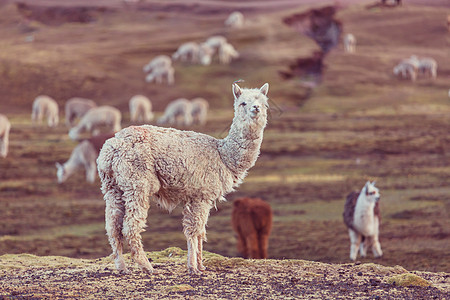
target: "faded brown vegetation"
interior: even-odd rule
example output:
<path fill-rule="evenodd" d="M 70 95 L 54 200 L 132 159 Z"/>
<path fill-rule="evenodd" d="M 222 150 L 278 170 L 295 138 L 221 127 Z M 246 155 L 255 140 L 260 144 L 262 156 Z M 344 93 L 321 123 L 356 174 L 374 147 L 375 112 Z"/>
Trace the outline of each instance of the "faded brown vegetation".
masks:
<path fill-rule="evenodd" d="M 248 290 L 254 290 L 254 282 L 270 282 L 256 294 L 273 290 L 276 298 L 285 289 L 290 296 L 306 295 L 313 285 L 354 297 L 366 297 L 381 289 L 380 296 L 387 296 L 393 285 L 374 273 L 367 273 L 381 280 L 372 286 L 369 279 L 355 283 L 358 265 L 348 264 L 349 242 L 342 215 L 346 195 L 369 180 L 376 180 L 381 193 L 382 224 L 380 236 L 384 257 L 375 261 L 370 255 L 361 263 L 376 262 L 376 268 L 399 265 L 408 270 L 448 272 L 450 265 L 449 232 L 450 155 L 448 90 L 450 75 L 449 47 L 450 39 L 446 25 L 448 2 L 438 1 L 429 6 L 423 1 L 410 1 L 397 8 L 366 7 L 367 2 L 341 1 L 350 5 L 337 10 L 335 17 L 342 22 L 344 32 L 352 32 L 358 39 L 356 54 L 345 55 L 341 43 L 324 57 L 321 84 L 312 89 L 298 75 L 284 79 L 279 74 L 300 59 L 313 55 L 320 47 L 282 22 L 286 18 L 319 6 L 310 0 L 300 7 L 297 1 L 264 1 L 265 6 L 253 1 L 241 5 L 249 21 L 248 27 L 238 30 L 225 29 L 222 22 L 238 3 L 226 1 L 211 1 L 195 5 L 188 1 L 141 1 L 138 7 L 121 5 L 120 1 L 104 0 L 95 4 L 108 9 L 87 10 L 94 21 L 86 23 L 62 22 L 45 24 L 31 14 L 20 13 L 13 1 L 0 1 L 0 112 L 7 115 L 12 124 L 9 157 L 0 161 L 0 254 L 12 255 L 9 260 L 18 265 L 21 259 L 14 254 L 55 255 L 89 260 L 81 265 L 77 277 L 72 277 L 66 263 L 58 267 L 42 265 L 39 257 L 31 259 L 20 272 L 0 271 L 10 280 L 1 282 L 5 295 L 20 295 L 24 291 L 13 283 L 28 281 L 35 286 L 36 295 L 64 295 L 57 285 L 68 277 L 78 282 L 107 280 L 114 285 L 122 281 L 130 283 L 126 291 L 138 293 L 153 287 L 159 292 L 173 288 L 163 284 L 168 276 L 183 278 L 172 282 L 176 289 L 189 289 L 182 293 L 172 291 L 167 295 L 221 295 L 206 288 L 218 279 L 216 289 L 223 289 L 227 281 L 240 286 L 248 282 Z M 104 205 L 98 183 L 87 185 L 83 171 L 74 175 L 65 184 L 57 185 L 54 163 L 67 160 L 76 143 L 69 140 L 64 124 L 52 129 L 30 126 L 31 103 L 38 94 L 46 94 L 56 99 L 62 109 L 66 100 L 75 96 L 94 99 L 97 103 L 114 105 L 124 112 L 123 126 L 129 125 L 128 101 L 135 93 L 150 97 L 158 117 L 169 101 L 181 97 L 192 98 L 200 96 L 210 101 L 211 113 L 206 127 L 190 128 L 222 138 L 232 118 L 231 82 L 243 78 L 243 86 L 259 86 L 264 82 L 270 82 L 272 115 L 265 133 L 261 156 L 241 187 L 213 212 L 209 220 L 206 250 L 229 257 L 237 256 L 236 241 L 231 226 L 232 199 L 239 197 L 261 197 L 272 205 L 274 217 L 268 252 L 271 260 L 259 262 L 224 259 L 217 268 L 211 265 L 206 277 L 189 278 L 181 262 L 161 265 L 162 275 L 146 276 L 136 271 L 124 281 L 108 266 L 101 264 L 110 251 L 104 229 Z M 224 34 L 242 55 L 226 67 L 215 62 L 209 67 L 176 63 L 174 88 L 145 83 L 142 66 L 158 54 L 172 54 L 183 41 L 201 41 L 214 34 Z M 156 251 L 172 246 L 186 248 L 181 228 L 181 211 L 177 208 L 171 215 L 152 206 L 143 240 L 145 250 Z M 414 84 L 392 77 L 392 68 L 397 61 L 412 54 L 435 57 L 439 65 L 437 80 L 421 78 Z M 419 275 L 436 284 L 427 293 L 444 299 L 435 282 L 448 287 L 448 275 Z M 334 277 L 315 268 L 321 263 L 295 262 L 290 259 L 303 259 L 331 263 L 327 268 L 337 270 Z M 97 293 L 84 285 L 71 286 L 80 293 Z M 401 296 L 415 291 L 427 292 L 425 288 L 400 289 Z M 35 0 L 34 5 L 55 6 L 54 1 Z M 59 1 L 59 6 L 71 7 L 73 1 Z M 278 269 L 277 265 L 292 263 L 293 267 Z M 352 293 L 348 285 L 354 285 L 359 294 Z M 39 280 L 31 274 L 47 275 Z M 91 265 L 94 271 L 81 271 Z M 38 285 L 53 286 L 46 290 Z"/>

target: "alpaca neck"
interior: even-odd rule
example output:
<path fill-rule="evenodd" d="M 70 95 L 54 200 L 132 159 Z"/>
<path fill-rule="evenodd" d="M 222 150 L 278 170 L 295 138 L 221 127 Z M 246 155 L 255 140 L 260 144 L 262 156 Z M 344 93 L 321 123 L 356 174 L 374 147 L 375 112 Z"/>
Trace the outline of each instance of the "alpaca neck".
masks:
<path fill-rule="evenodd" d="M 375 203 L 367 200 L 364 196 L 360 196 L 357 201 L 355 208 L 354 223 L 355 227 L 362 233 L 365 235 L 371 235 L 373 230 L 374 216 L 374 211 Z"/>
<path fill-rule="evenodd" d="M 257 123 L 247 124 L 239 122 L 235 118 L 231 126 L 228 136 L 221 141 L 221 145 L 219 147 L 219 151 L 223 161 L 234 174 L 237 178 L 242 179 L 246 174 L 247 170 L 253 167 L 259 154 L 263 136 L 263 131 L 265 126 L 265 122 L 262 124 Z"/>

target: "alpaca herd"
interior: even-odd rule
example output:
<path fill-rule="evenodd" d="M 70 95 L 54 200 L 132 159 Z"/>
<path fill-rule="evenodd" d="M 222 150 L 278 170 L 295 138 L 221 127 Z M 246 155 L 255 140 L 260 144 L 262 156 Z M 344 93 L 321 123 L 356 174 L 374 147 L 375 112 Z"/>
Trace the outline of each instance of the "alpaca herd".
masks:
<path fill-rule="evenodd" d="M 229 65 L 234 59 L 238 59 L 240 55 L 233 45 L 229 43 L 225 36 L 219 35 L 214 35 L 201 42 L 191 41 L 181 44 L 171 56 L 161 54 L 156 56 L 142 68 L 145 74 L 145 82 L 152 83 L 172 85 L 175 83 L 175 69 L 172 63 L 178 61 L 183 63 L 196 64 L 206 66 L 210 65 L 213 61 L 215 54 L 220 64 Z M 237 29 L 244 27 L 244 17 L 241 12 L 235 11 L 228 16 L 224 23 L 225 27 Z"/>
<path fill-rule="evenodd" d="M 415 82 L 420 74 L 423 77 L 428 77 L 436 80 L 437 74 L 437 69 L 438 65 L 435 59 L 428 57 L 424 57 L 420 58 L 415 55 L 412 55 L 408 58 L 402 59 L 398 64 L 394 66 L 392 71 L 395 76 L 401 79 L 408 79 Z M 350 54 L 356 52 L 356 40 L 355 36 L 351 33 L 344 34 L 343 41 L 344 51 Z"/>

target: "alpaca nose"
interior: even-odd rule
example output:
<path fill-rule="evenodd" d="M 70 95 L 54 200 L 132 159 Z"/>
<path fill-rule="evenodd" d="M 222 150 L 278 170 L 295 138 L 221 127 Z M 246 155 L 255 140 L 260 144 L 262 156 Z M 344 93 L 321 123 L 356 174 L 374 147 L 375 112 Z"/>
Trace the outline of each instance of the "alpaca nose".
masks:
<path fill-rule="evenodd" d="M 254 112 L 258 113 L 260 111 L 259 106 L 255 105 L 253 105 L 252 110 Z"/>

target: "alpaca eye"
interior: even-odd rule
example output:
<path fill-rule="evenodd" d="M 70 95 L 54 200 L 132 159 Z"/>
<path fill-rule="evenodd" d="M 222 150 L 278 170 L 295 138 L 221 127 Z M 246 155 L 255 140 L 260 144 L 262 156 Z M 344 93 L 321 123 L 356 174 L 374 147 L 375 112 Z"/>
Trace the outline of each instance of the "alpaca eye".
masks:
<path fill-rule="evenodd" d="M 242 106 L 246 106 L 246 102 L 242 102 L 240 105 Z"/>

